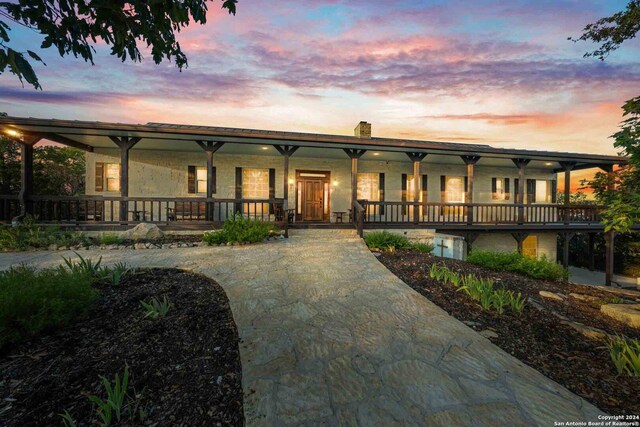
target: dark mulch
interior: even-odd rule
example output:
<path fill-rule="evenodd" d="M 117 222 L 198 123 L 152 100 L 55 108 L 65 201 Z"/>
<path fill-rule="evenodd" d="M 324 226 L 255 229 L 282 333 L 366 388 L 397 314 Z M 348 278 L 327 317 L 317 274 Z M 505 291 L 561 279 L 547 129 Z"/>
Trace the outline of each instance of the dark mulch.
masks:
<path fill-rule="evenodd" d="M 392 253 L 386 252 L 377 257 L 385 266 L 410 286 L 459 320 L 466 322 L 478 331 L 489 329 L 497 333 L 499 337 L 490 339 L 498 346 L 603 410 L 613 414 L 640 414 L 640 379 L 617 375 L 604 342 L 587 338 L 570 327 L 561 323 L 559 318 L 551 314 L 551 310 L 558 312 L 572 320 L 591 325 L 613 334 L 622 334 L 640 339 L 640 332 L 600 314 L 598 303 L 586 303 L 570 298 L 562 302 L 552 302 L 539 296 L 539 291 L 544 290 L 567 295 L 572 292 L 591 295 L 606 300 L 612 300 L 613 294 L 589 287 L 532 279 L 516 274 L 492 271 L 461 261 L 439 258 L 416 251 L 398 251 Z M 453 286 L 440 283 L 429 277 L 429 269 L 434 262 L 447 266 L 464 274 L 474 274 L 484 277 L 490 277 L 505 288 L 521 292 L 538 300 L 545 307 L 542 311 L 528 304 L 520 317 L 510 313 L 499 315 L 492 311 L 485 311 L 465 294 L 456 290 Z"/>
<path fill-rule="evenodd" d="M 66 410 L 82 425 L 95 425 L 95 414 L 87 395 L 105 396 L 98 376 L 104 375 L 111 380 L 128 365 L 130 372 L 130 394 L 149 415 L 145 422 L 127 420 L 125 425 L 176 426 L 243 425 L 243 417 L 239 339 L 225 292 L 217 283 L 203 276 L 175 269 L 149 269 L 124 277 L 119 287 L 99 285 L 102 296 L 87 318 L 80 320 L 63 330 L 43 336 L 12 349 L 0 356 L 0 426 L 61 425 L 59 414 Z M 157 297 L 161 299 L 166 295 L 174 306 L 166 317 L 155 321 L 145 317 L 139 301 Z"/>

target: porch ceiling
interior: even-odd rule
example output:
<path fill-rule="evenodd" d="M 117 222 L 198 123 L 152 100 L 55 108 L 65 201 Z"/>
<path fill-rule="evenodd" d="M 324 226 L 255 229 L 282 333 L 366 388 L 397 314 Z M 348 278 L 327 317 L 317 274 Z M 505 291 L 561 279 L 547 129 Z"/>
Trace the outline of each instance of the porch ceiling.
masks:
<path fill-rule="evenodd" d="M 533 160 L 531 167 L 558 168 L 558 161 L 569 161 L 577 163 L 576 169 L 626 163 L 623 157 L 602 155 L 495 148 L 487 145 L 381 138 L 367 139 L 349 136 L 198 126 L 152 123 L 145 125 L 11 117 L 0 117 L 0 130 L 6 134 L 17 133 L 22 135 L 37 134 L 55 142 L 84 145 L 87 149 L 98 148 L 116 148 L 109 136 L 139 137 L 143 139 L 133 148 L 137 150 L 202 151 L 194 140 L 229 142 L 219 152 L 243 154 L 251 153 L 276 155 L 273 144 L 300 146 L 299 156 L 312 157 L 346 158 L 342 148 L 355 148 L 368 150 L 362 159 L 388 161 L 408 161 L 406 152 L 430 153 L 425 162 L 460 164 L 459 155 L 478 155 L 482 157 L 481 164 L 494 165 L 512 165 L 510 158 L 524 158 Z"/>

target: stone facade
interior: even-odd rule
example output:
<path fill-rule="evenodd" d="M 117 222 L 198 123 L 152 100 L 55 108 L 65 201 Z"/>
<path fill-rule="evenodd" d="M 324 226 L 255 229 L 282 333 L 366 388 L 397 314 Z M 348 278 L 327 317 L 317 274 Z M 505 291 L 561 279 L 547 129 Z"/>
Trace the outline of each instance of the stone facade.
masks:
<path fill-rule="evenodd" d="M 134 150 L 130 152 L 129 195 L 133 197 L 204 197 L 204 194 L 189 194 L 187 183 L 189 165 L 206 167 L 206 155 L 200 151 L 185 152 L 154 150 Z M 331 171 L 330 200 L 330 211 L 347 211 L 350 207 L 351 187 L 351 161 L 345 154 L 343 158 L 326 158 L 306 157 L 296 154 L 290 158 L 288 183 L 289 187 L 289 206 L 294 208 L 296 197 L 295 184 L 291 184 L 295 179 L 296 170 Z M 283 198 L 283 156 L 215 153 L 214 160 L 216 171 L 216 191 L 213 196 L 219 198 L 235 198 L 235 168 L 274 168 L 276 172 L 276 198 Z M 514 180 L 518 177 L 518 168 L 483 166 L 481 160 L 475 169 L 473 201 L 477 203 L 493 203 L 514 204 Z M 413 164 L 408 160 L 403 162 L 364 160 L 359 161 L 359 173 L 385 173 L 385 201 L 400 201 L 402 197 L 402 174 L 412 175 Z M 428 157 L 422 162 L 421 173 L 428 175 L 427 202 L 440 202 L 440 176 L 466 176 L 465 164 L 434 164 Z M 119 151 L 115 149 L 97 149 L 92 153 L 87 153 L 86 183 L 88 195 L 119 196 L 118 192 L 95 192 L 95 162 L 119 163 Z M 474 247 L 510 250 L 516 250 L 516 242 L 510 234 L 484 234 L 477 239 Z M 507 177 L 511 179 L 511 198 L 505 201 L 492 201 L 491 182 L 492 177 Z M 539 253 L 545 253 L 551 260 L 556 258 L 555 233 L 542 233 L 539 238 Z M 527 168 L 527 179 L 556 180 L 556 175 L 544 170 Z"/>

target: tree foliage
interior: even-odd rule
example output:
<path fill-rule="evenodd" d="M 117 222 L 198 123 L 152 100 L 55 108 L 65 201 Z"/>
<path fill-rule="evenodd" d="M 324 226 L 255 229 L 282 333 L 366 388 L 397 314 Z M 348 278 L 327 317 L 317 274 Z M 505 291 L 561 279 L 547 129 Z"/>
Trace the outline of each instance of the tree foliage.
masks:
<path fill-rule="evenodd" d="M 137 43 L 145 43 L 150 49 L 154 62 L 159 64 L 163 59 L 172 60 L 180 70 L 188 65 L 187 58 L 176 39 L 176 33 L 193 21 L 202 24 L 206 23 L 207 0 L 19 0 L 15 2 L 0 2 L 0 75 L 7 68 L 21 80 L 37 88 L 42 88 L 29 60 L 44 63 L 34 51 L 21 52 L 11 48 L 8 21 L 36 30 L 44 36 L 41 48 L 54 47 L 62 57 L 71 54 L 93 64 L 95 46 L 99 40 L 111 47 L 111 53 L 124 61 L 128 59 L 137 62 L 143 60 Z M 235 15 L 237 0 L 222 0 L 222 8 Z"/>
<path fill-rule="evenodd" d="M 621 11 L 610 16 L 601 19 L 584 27 L 582 35 L 576 39 L 570 38 L 570 40 L 576 41 L 592 41 L 601 45 L 593 51 L 585 53 L 584 57 L 596 57 L 603 60 L 613 51 L 619 48 L 624 41 L 634 38 L 640 29 L 640 0 L 632 0 L 628 4 L 625 10 Z"/>
<path fill-rule="evenodd" d="M 602 172 L 597 173 L 593 179 L 588 183 L 593 189 L 599 203 L 607 207 L 603 220 L 607 230 L 622 232 L 629 231 L 632 225 L 640 222 L 640 97 L 627 101 L 623 107 L 625 120 L 621 123 L 621 129 L 613 135 L 615 147 L 620 149 L 622 155 L 628 156 L 628 164 L 614 171 L 610 174 Z"/>
<path fill-rule="evenodd" d="M 74 148 L 55 146 L 36 146 L 34 150 L 33 178 L 34 192 L 38 195 L 77 195 L 84 194 L 85 186 L 85 155 L 83 151 Z M 18 194 L 21 185 L 20 168 L 20 148 L 18 144 L 0 136 L 0 195 Z"/>

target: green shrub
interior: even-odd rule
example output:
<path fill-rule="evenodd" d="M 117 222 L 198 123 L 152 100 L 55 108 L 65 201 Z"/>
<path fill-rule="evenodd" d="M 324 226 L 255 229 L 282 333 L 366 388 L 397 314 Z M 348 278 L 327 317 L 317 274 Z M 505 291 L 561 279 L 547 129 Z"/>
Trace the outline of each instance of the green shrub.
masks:
<path fill-rule="evenodd" d="M 31 267 L 19 266 L 0 273 L 0 347 L 10 343 L 14 343 L 30 337 L 42 331 L 55 329 L 66 325 L 76 317 L 87 313 L 92 304 L 97 298 L 97 293 L 91 286 L 93 278 L 86 274 L 75 274 L 65 268 L 48 269 L 38 271 Z"/>
<path fill-rule="evenodd" d="M 635 377 L 640 377 L 640 341 L 633 339 L 629 339 L 622 337 L 614 337 L 609 340 L 608 347 L 612 361 L 619 374 Z"/>
<path fill-rule="evenodd" d="M 33 217 L 27 216 L 21 225 L 15 227 L 11 226 L 3 226 L 0 230 L 0 250 L 9 251 L 20 251 L 32 248 L 45 248 L 52 244 L 56 244 L 59 246 L 70 246 L 81 245 L 85 246 L 89 244 L 89 239 L 83 234 L 79 232 L 65 230 L 61 230 L 55 227 L 44 227 L 36 225 Z"/>
<path fill-rule="evenodd" d="M 558 264 L 549 260 L 545 257 L 538 259 L 532 257 L 528 257 L 515 252 L 473 251 L 468 257 L 467 261 L 474 264 L 493 270 L 514 272 L 524 274 L 537 279 L 560 280 L 568 280 L 568 271 Z"/>
<path fill-rule="evenodd" d="M 99 240 L 100 244 L 104 245 L 108 245 L 119 244 L 123 243 L 125 240 L 124 238 L 117 234 L 111 233 L 105 233 L 100 236 Z"/>
<path fill-rule="evenodd" d="M 171 308 L 173 306 L 165 295 L 163 300 L 159 300 L 154 296 L 149 302 L 141 301 L 141 306 L 145 309 L 145 313 L 144 318 L 149 317 L 153 319 L 158 319 L 166 316 Z"/>
<path fill-rule="evenodd" d="M 371 232 L 365 235 L 364 240 L 368 247 L 372 249 L 384 250 L 407 249 L 415 250 L 419 252 L 429 253 L 433 251 L 434 247 L 432 244 L 422 243 L 412 243 L 407 237 L 386 231 L 374 231 L 376 232 Z"/>
<path fill-rule="evenodd" d="M 229 243 L 256 243 L 261 242 L 266 238 L 276 233 L 278 229 L 270 224 L 263 221 L 246 218 L 239 214 L 234 218 L 230 218 L 225 221 L 221 230 L 217 230 L 205 232 L 203 236 L 203 241 L 209 245 Z"/>

